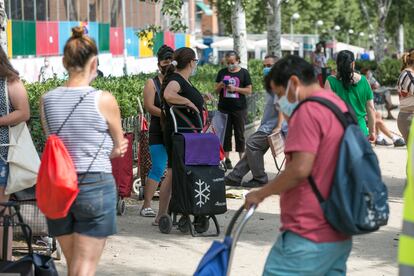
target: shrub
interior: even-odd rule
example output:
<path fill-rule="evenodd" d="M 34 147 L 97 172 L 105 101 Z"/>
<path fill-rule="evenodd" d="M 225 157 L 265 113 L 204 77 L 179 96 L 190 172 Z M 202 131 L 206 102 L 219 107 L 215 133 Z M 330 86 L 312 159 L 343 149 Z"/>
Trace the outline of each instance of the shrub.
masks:
<path fill-rule="evenodd" d="M 387 58 L 389 59 L 387 59 L 383 60 L 378 66 L 378 67 L 376 74 L 377 78 L 378 76 L 378 80 L 382 85 L 389 86 L 396 86 L 401 70 L 401 68 L 402 64 L 400 60 Z"/>
<path fill-rule="evenodd" d="M 106 77 L 97 79 L 90 85 L 101 90 L 110 91 L 116 98 L 120 107 L 122 118 L 133 116 L 138 113 L 138 98 L 143 105 L 143 99 L 142 94 L 145 83 L 148 78 L 152 78 L 154 74 L 141 74 L 121 77 Z M 28 93 L 32 117 L 29 125 L 34 140 L 38 150 L 41 152 L 44 144 L 44 136 L 42 132 L 39 117 L 39 100 L 43 94 L 55 88 L 64 84 L 65 80 L 60 80 L 55 78 L 41 83 L 24 83 Z M 217 103 L 218 96 L 214 91 L 216 76 L 221 67 L 213 65 L 198 66 L 198 73 L 190 79 L 194 86 L 202 93 L 210 93 L 214 95 Z M 249 62 L 249 69 L 253 84 L 253 91 L 263 93 L 263 81 L 261 61 L 254 60 Z M 249 122 L 261 116 L 263 109 L 263 97 L 259 97 L 254 103 L 256 106 L 256 114 L 249 114 Z M 213 109 L 218 108 L 215 106 L 209 106 Z"/>

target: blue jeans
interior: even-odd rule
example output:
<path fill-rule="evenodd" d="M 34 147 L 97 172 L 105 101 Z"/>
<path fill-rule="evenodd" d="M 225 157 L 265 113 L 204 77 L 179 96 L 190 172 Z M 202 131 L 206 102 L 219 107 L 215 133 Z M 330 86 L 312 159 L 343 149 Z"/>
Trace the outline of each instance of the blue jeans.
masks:
<path fill-rule="evenodd" d="M 72 205 L 66 217 L 59 219 L 47 219 L 47 222 L 50 235 L 57 237 L 74 233 L 78 233 L 88 236 L 101 238 L 116 234 L 116 211 L 117 195 L 115 181 L 112 174 L 100 172 L 96 173 L 78 174 L 78 180 L 82 183 L 79 187 L 79 193 L 76 199 Z"/>
<path fill-rule="evenodd" d="M 6 188 L 8 179 L 9 171 L 9 166 L 7 162 L 4 162 L 2 158 L 0 158 L 0 187 Z"/>
<path fill-rule="evenodd" d="M 291 276 L 295 275 L 308 276 L 339 276 L 346 275 L 346 263 L 352 248 L 352 239 L 339 242 L 317 243 L 302 237 L 290 231 L 286 231 L 281 234 L 272 248 L 268 256 L 264 269 L 263 275 L 268 276 Z"/>

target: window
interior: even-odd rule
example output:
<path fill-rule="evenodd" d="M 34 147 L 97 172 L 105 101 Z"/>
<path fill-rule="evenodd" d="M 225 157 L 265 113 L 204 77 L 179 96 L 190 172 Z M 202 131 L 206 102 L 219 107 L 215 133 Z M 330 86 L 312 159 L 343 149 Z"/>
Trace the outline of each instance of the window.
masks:
<path fill-rule="evenodd" d="M 10 12 L 9 13 L 9 17 L 13 20 L 21 20 L 23 19 L 22 8 L 22 1 L 18 0 L 19 1 L 13 0 L 9 0 L 9 8 Z"/>

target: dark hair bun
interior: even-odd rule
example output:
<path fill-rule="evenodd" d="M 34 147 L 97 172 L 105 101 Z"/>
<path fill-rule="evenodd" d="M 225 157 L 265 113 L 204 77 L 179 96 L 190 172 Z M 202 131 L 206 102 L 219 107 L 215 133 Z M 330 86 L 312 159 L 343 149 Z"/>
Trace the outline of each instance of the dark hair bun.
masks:
<path fill-rule="evenodd" d="M 170 47 L 166 45 L 162 45 L 164 46 L 161 46 L 157 53 L 158 62 L 159 61 L 164 60 L 171 59 L 173 58 L 174 50 Z"/>
<path fill-rule="evenodd" d="M 75 38 L 82 38 L 85 33 L 84 27 L 80 26 L 79 26 L 72 28 L 72 37 Z"/>

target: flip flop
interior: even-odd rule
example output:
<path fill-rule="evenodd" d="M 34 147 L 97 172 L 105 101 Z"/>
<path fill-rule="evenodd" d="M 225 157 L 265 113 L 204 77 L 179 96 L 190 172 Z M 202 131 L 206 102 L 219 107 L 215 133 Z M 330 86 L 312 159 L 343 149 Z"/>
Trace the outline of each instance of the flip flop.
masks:
<path fill-rule="evenodd" d="M 142 210 L 141 208 L 140 214 L 141 216 L 146 217 L 155 217 L 156 215 L 156 213 L 151 209 L 153 208 L 143 208 Z"/>
<path fill-rule="evenodd" d="M 159 223 L 155 221 L 153 221 L 152 224 L 152 226 L 159 226 Z"/>

